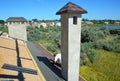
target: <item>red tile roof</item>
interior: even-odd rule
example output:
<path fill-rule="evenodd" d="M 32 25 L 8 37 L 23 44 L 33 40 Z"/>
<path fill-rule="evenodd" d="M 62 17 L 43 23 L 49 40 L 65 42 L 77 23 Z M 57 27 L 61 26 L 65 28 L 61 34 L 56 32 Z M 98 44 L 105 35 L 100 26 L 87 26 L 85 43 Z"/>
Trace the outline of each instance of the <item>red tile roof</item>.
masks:
<path fill-rule="evenodd" d="M 63 7 L 56 13 L 57 15 L 65 13 L 76 13 L 83 14 L 88 12 L 81 7 L 71 2 L 70 2 L 68 3 Z"/>
<path fill-rule="evenodd" d="M 27 20 L 23 17 L 10 17 L 5 21 L 10 22 L 26 22 Z"/>

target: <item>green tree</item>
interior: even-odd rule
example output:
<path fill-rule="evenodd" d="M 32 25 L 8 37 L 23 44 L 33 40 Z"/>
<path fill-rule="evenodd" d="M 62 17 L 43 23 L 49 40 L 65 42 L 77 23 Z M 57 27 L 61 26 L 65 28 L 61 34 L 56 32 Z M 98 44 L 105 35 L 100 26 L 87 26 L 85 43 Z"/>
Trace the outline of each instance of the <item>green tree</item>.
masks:
<path fill-rule="evenodd" d="M 3 25 L 5 24 L 5 21 L 4 20 L 0 20 L 0 24 Z"/>

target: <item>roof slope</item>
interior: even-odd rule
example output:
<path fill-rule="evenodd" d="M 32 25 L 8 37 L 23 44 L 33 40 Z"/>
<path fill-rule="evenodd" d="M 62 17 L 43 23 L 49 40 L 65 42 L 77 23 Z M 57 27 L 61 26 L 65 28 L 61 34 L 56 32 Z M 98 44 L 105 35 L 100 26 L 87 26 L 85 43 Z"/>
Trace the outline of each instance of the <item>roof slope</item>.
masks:
<path fill-rule="evenodd" d="M 71 2 L 69 2 L 56 13 L 57 15 L 65 13 L 76 13 L 83 14 L 88 12 L 81 7 Z"/>
<path fill-rule="evenodd" d="M 27 20 L 23 17 L 9 17 L 7 20 L 7 22 L 26 22 Z"/>

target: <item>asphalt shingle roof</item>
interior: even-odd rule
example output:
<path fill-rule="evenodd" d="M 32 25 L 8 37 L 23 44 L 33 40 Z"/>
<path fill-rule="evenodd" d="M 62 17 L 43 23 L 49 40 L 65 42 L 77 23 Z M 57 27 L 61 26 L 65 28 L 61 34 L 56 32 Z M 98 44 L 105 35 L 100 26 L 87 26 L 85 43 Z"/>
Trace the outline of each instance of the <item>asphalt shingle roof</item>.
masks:
<path fill-rule="evenodd" d="M 82 14 L 87 13 L 87 11 L 81 7 L 71 2 L 69 2 L 56 13 L 57 15 L 65 13 L 77 13 Z"/>
<path fill-rule="evenodd" d="M 5 21 L 10 22 L 26 22 L 27 20 L 23 17 L 10 17 Z"/>

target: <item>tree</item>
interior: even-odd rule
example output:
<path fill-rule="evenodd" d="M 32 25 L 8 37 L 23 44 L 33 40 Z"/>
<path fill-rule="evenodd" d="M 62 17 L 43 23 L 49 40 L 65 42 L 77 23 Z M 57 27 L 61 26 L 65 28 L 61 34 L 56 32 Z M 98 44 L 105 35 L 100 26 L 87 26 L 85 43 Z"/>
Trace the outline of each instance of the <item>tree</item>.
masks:
<path fill-rule="evenodd" d="M 40 21 L 37 19 L 32 19 L 32 21 L 36 22 Z"/>
<path fill-rule="evenodd" d="M 0 24 L 3 25 L 5 24 L 5 21 L 4 20 L 0 20 Z"/>
<path fill-rule="evenodd" d="M 110 24 L 114 24 L 115 22 L 115 20 L 108 20 Z"/>

